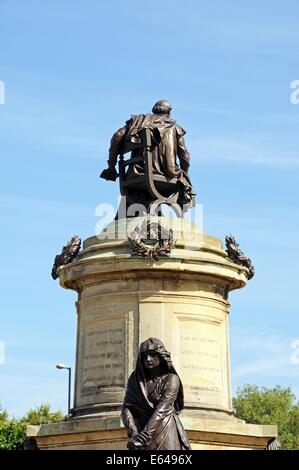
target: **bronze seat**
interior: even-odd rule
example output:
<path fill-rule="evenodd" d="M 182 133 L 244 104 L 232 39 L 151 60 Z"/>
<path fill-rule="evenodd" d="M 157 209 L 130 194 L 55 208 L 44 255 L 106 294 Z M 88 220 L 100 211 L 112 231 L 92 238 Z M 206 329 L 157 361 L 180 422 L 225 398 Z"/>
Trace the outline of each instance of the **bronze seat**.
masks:
<path fill-rule="evenodd" d="M 150 206 L 154 203 L 156 207 L 162 204 L 171 205 L 177 203 L 179 195 L 179 182 L 177 178 L 168 178 L 162 175 L 157 175 L 153 173 L 152 156 L 152 149 L 155 144 L 152 138 L 152 134 L 150 128 L 144 128 L 139 131 L 140 142 L 136 143 L 126 142 L 120 156 L 119 165 L 119 169 L 120 191 L 122 195 L 127 197 L 129 203 L 135 202 L 130 198 L 130 193 L 137 190 L 147 194 L 150 198 L 150 203 L 148 212 L 150 212 Z M 144 169 L 144 174 L 138 175 L 131 178 L 128 174 L 127 167 L 140 163 Z M 135 149 L 143 149 L 142 156 L 125 160 L 123 155 Z"/>

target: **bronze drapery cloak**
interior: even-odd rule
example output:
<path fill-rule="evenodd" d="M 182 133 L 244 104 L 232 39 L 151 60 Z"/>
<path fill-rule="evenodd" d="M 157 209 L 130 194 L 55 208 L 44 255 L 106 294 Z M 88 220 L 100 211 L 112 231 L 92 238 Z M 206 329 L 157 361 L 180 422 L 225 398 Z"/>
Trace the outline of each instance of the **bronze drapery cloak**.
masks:
<path fill-rule="evenodd" d="M 191 181 L 188 174 L 190 163 L 190 157 L 184 142 L 185 130 L 175 122 L 176 121 L 165 115 L 150 114 L 133 115 L 127 122 L 125 126 L 121 128 L 113 135 L 110 145 L 108 163 L 115 166 L 118 155 L 123 153 L 126 143 L 139 143 L 138 131 L 143 128 L 147 128 L 151 130 L 153 143 L 152 153 L 153 169 L 154 174 L 166 176 L 168 178 L 177 178 L 181 186 L 180 204 L 193 205 L 195 193 L 193 193 Z M 127 174 L 128 179 L 144 174 L 143 164 L 137 163 L 129 166 Z M 136 149 L 131 151 L 131 158 L 136 158 L 142 156 L 143 149 Z M 177 159 L 180 161 L 178 166 Z"/>
<path fill-rule="evenodd" d="M 129 437 L 141 431 L 146 431 L 150 437 L 149 441 L 145 448 L 149 450 L 186 450 L 190 449 L 189 441 L 178 415 L 184 406 L 183 387 L 179 377 L 171 362 L 170 354 L 166 350 L 163 344 L 160 340 L 154 338 L 150 338 L 141 344 L 137 360 L 136 367 L 129 379 L 125 397 L 122 408 L 122 418 Z M 154 390 L 149 394 L 147 390 L 146 373 L 143 362 L 142 354 L 148 351 L 155 352 L 160 356 L 160 363 L 163 370 L 163 375 L 158 379 Z"/>

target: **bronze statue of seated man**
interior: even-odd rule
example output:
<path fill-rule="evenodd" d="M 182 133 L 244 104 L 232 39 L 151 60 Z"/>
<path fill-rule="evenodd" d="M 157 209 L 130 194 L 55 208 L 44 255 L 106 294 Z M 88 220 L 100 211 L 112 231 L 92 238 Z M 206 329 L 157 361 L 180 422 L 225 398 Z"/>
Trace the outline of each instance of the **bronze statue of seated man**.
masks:
<path fill-rule="evenodd" d="M 167 100 L 160 100 L 153 106 L 152 114 L 147 114 L 133 115 L 126 123 L 126 125 L 119 129 L 112 137 L 109 151 L 108 168 L 101 173 L 101 177 L 107 180 L 116 181 L 118 175 L 116 168 L 118 157 L 130 151 L 131 155 L 130 163 L 126 171 L 125 176 L 127 183 L 131 181 L 133 186 L 137 178 L 145 174 L 144 161 L 144 149 L 145 145 L 141 137 L 141 131 L 145 129 L 149 130 L 150 134 L 150 145 L 148 149 L 150 151 L 152 176 L 161 176 L 167 181 L 176 181 L 176 187 L 178 191 L 177 203 L 181 206 L 193 207 L 195 194 L 192 190 L 192 185 L 188 174 L 190 163 L 190 157 L 185 145 L 184 138 L 185 130 L 180 126 L 170 116 L 172 106 Z M 142 186 L 138 185 L 131 194 L 131 203 L 138 203 L 147 201 L 153 197 L 148 195 L 148 189 L 145 184 Z M 170 196 L 168 191 L 165 197 Z"/>

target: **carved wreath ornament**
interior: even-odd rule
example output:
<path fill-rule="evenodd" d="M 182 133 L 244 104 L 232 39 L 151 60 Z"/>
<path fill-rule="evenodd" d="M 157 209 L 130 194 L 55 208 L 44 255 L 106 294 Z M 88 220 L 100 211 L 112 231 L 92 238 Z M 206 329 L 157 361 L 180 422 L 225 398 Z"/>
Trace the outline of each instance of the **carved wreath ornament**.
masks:
<path fill-rule="evenodd" d="M 175 243 L 172 230 L 167 231 L 158 224 L 151 224 L 150 227 L 148 225 L 145 232 L 143 225 L 140 229 L 138 225 L 128 238 L 133 254 L 142 257 L 146 260 L 158 261 L 162 257 L 169 257 L 175 245 Z M 154 237 L 150 236 L 154 234 Z"/>
<path fill-rule="evenodd" d="M 61 254 L 57 255 L 55 258 L 53 266 L 51 275 L 54 280 L 58 278 L 58 268 L 69 263 L 76 257 L 80 250 L 81 244 L 81 239 L 76 235 L 74 235 L 70 241 L 64 246 L 63 246 Z"/>
<path fill-rule="evenodd" d="M 255 273 L 255 269 L 250 258 L 247 258 L 242 251 L 239 246 L 235 239 L 232 235 L 230 235 L 225 237 L 225 239 L 228 257 L 235 263 L 239 265 L 247 267 L 249 272 L 247 276 L 248 280 L 252 279 Z"/>

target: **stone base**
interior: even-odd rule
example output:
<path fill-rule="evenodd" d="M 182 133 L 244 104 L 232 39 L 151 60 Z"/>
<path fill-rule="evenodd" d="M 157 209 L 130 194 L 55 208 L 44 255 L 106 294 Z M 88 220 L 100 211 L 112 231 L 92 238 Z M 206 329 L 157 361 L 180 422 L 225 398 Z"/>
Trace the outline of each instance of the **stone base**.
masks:
<path fill-rule="evenodd" d="M 150 337 L 159 338 L 171 354 L 172 360 L 184 386 L 185 416 L 210 419 L 205 413 L 218 414 L 220 420 L 232 415 L 229 350 L 228 315 L 230 305 L 228 299 L 229 291 L 246 286 L 247 268 L 233 263 L 227 256 L 220 241 L 203 233 L 192 223 L 184 219 L 171 219 L 164 217 L 141 218 L 130 220 L 113 221 L 102 234 L 103 238 L 91 237 L 84 241 L 83 249 L 73 262 L 59 268 L 60 285 L 78 291 L 77 311 L 78 319 L 75 388 L 73 416 L 78 418 L 114 413 L 118 416 L 129 376 L 134 368 L 140 343 Z M 163 256 L 157 261 L 147 260 L 133 253 L 128 238 L 136 226 L 146 226 L 149 222 L 166 230 L 171 226 L 176 243 L 169 256 Z"/>
<path fill-rule="evenodd" d="M 230 291 L 244 287 L 247 281 L 248 269 L 230 261 L 220 241 L 201 232 L 199 228 L 185 219 L 169 219 L 165 217 L 142 217 L 133 219 L 114 221 L 97 237 L 91 237 L 84 241 L 83 249 L 72 262 L 60 267 L 58 272 L 61 286 L 79 292 L 76 304 L 78 319 L 74 407 L 72 413 L 72 418 L 64 422 L 28 428 L 28 437 L 35 438 L 40 449 L 71 449 L 126 450 L 127 438 L 119 417 L 119 412 L 129 377 L 134 368 L 140 342 L 150 337 L 160 338 L 171 353 L 174 365 L 183 383 L 185 406 L 182 421 L 190 439 L 192 449 L 265 449 L 267 445 L 276 435 L 276 426 L 263 426 L 246 424 L 233 416 L 231 397 L 228 320 L 229 306 L 228 296 Z M 161 256 L 159 260 L 145 259 L 134 252 L 128 238 L 135 228 L 147 228 L 149 223 L 166 231 L 171 240 L 169 229 L 171 227 L 175 244 L 168 256 Z"/>
<path fill-rule="evenodd" d="M 72 419 L 68 421 L 52 424 L 37 426 L 27 426 L 27 436 L 35 439 L 40 450 L 126 450 L 127 439 L 125 431 L 119 418 L 92 418 L 88 419 Z M 204 419 L 192 419 L 183 417 L 182 422 L 188 434 L 192 450 L 264 450 L 272 439 L 277 436 L 277 427 L 273 425 L 257 425 L 240 422 Z"/>

